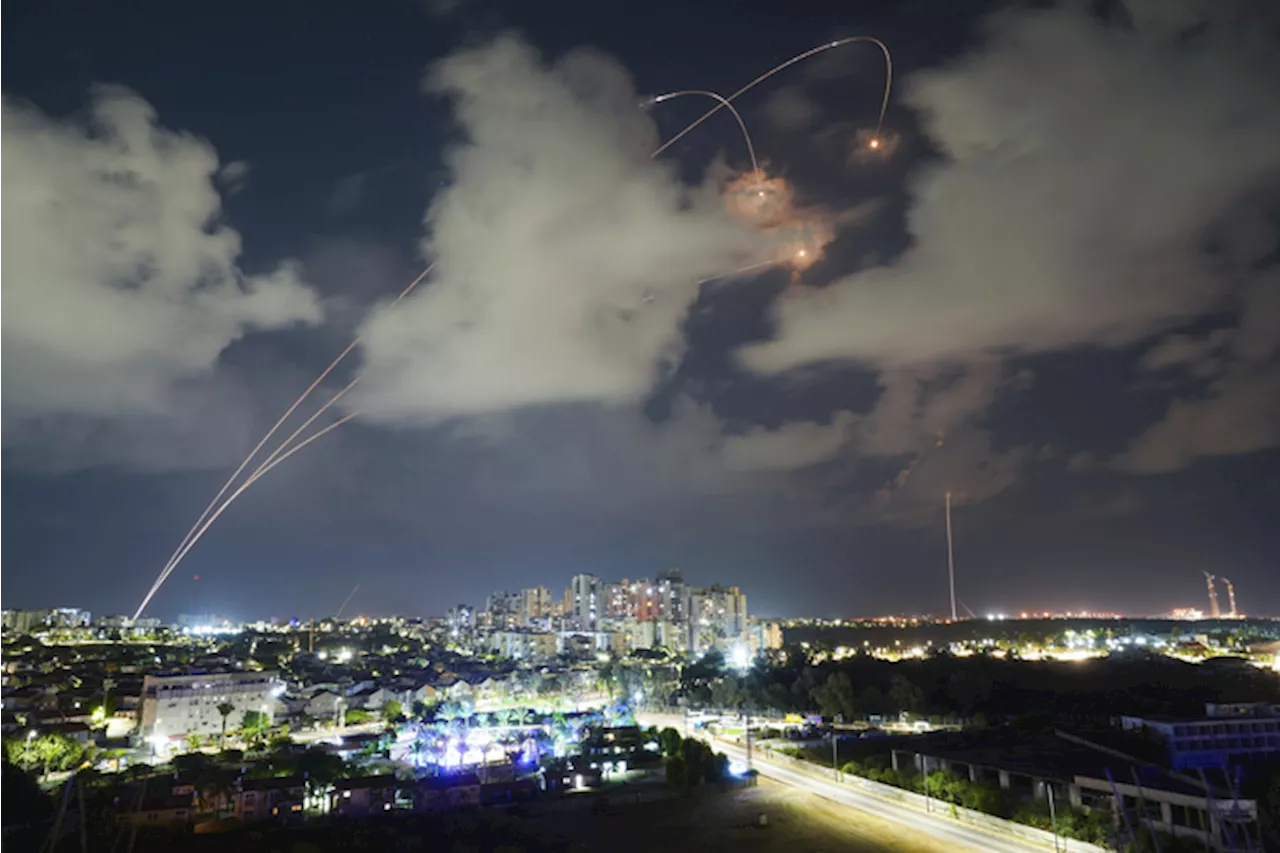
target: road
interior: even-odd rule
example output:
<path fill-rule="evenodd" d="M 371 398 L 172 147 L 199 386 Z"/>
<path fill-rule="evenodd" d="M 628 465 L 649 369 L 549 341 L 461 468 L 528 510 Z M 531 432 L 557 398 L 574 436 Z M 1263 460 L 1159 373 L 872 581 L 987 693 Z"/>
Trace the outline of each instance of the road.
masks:
<path fill-rule="evenodd" d="M 755 750 L 753 766 L 762 776 L 815 794 L 823 798 L 904 826 L 947 844 L 950 848 L 999 853 L 1043 853 L 1047 848 L 995 833 L 980 827 L 959 823 L 944 816 L 922 811 L 910 805 L 894 801 L 798 770 L 766 757 L 761 750 Z M 671 727 L 683 732 L 683 721 L 681 716 L 643 713 L 636 716 L 639 723 L 648 726 Z M 732 761 L 746 763 L 746 750 L 738 746 L 710 737 L 695 730 L 692 736 L 704 738 Z"/>

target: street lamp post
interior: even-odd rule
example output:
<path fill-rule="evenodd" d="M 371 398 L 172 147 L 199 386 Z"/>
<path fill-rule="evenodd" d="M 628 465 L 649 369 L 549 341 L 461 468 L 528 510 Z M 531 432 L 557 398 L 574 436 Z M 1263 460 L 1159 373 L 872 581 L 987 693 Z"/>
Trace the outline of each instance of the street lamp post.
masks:
<path fill-rule="evenodd" d="M 1046 789 L 1054 843 L 1054 849 L 1055 853 L 1059 852 L 1058 833 L 1056 826 L 1056 815 L 1054 793 L 1052 783 L 1046 783 Z"/>
<path fill-rule="evenodd" d="M 922 755 L 922 762 L 924 782 L 923 786 L 924 790 L 926 812 L 931 811 L 931 802 L 929 792 L 928 757 Z"/>
<path fill-rule="evenodd" d="M 28 771 L 30 770 L 31 760 L 30 754 L 32 742 L 38 734 L 37 730 L 33 729 L 27 733 L 25 738 L 24 753 L 24 763 Z"/>

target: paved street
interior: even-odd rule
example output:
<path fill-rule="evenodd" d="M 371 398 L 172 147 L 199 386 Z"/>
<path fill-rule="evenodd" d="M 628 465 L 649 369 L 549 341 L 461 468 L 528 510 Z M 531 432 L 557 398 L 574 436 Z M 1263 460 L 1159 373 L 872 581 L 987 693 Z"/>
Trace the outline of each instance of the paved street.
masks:
<path fill-rule="evenodd" d="M 1045 848 L 969 825 L 957 822 L 941 815 L 925 812 L 903 803 L 890 801 L 871 793 L 835 783 L 831 778 L 821 779 L 818 769 L 802 771 L 767 758 L 758 749 L 754 754 L 754 767 L 762 776 L 815 794 L 823 798 L 904 826 L 947 844 L 953 849 L 984 851 L 991 853 L 1041 853 Z M 684 733 L 683 720 L 681 716 L 645 713 L 637 716 L 642 725 L 670 726 Z M 746 762 L 745 749 L 694 731 L 693 735 L 706 739 L 733 761 Z"/>

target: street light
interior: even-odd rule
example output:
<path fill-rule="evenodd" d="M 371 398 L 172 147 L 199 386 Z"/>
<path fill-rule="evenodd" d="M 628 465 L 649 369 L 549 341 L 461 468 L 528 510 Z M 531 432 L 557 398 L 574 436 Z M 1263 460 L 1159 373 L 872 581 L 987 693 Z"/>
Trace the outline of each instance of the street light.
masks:
<path fill-rule="evenodd" d="M 30 751 L 32 742 L 38 734 L 38 730 L 32 729 L 27 734 L 25 738 L 24 753 L 24 762 L 27 770 L 30 770 Z"/>

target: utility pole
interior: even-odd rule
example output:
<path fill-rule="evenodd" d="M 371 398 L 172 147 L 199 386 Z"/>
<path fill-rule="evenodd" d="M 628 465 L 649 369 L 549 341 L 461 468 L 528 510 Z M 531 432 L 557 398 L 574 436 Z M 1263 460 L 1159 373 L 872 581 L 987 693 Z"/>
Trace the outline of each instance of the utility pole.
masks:
<path fill-rule="evenodd" d="M 950 600 L 951 622 L 957 621 L 957 610 L 955 586 L 953 552 L 953 541 L 951 517 L 951 493 L 947 492 L 945 497 L 946 517 L 946 531 Z"/>
<path fill-rule="evenodd" d="M 1046 783 L 1046 791 L 1053 835 L 1055 853 L 1059 852 L 1058 832 L 1056 826 L 1056 815 L 1054 793 L 1052 783 Z"/>
<path fill-rule="evenodd" d="M 837 782 L 841 782 L 841 774 L 838 762 L 838 740 L 836 731 L 833 724 L 831 733 L 833 764 L 833 770 Z"/>

